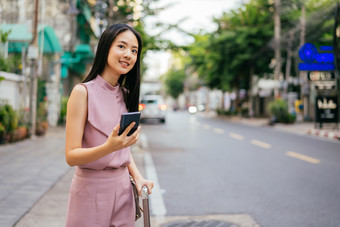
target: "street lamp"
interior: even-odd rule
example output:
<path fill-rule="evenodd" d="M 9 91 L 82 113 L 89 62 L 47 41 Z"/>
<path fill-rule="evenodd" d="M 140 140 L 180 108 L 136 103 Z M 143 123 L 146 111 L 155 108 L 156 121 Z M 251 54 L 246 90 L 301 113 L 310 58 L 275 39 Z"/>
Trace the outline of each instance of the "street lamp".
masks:
<path fill-rule="evenodd" d="M 99 37 L 102 34 L 104 25 L 104 15 L 106 11 L 107 7 L 107 4 L 101 0 L 98 0 L 96 3 L 95 10 L 96 8 L 96 12 L 95 14 L 98 19 L 99 17 Z"/>
<path fill-rule="evenodd" d="M 76 7 L 73 2 L 73 0 L 70 0 L 70 7 L 68 11 L 67 10 L 67 14 L 71 16 L 75 16 L 75 15 L 79 14 L 79 11 Z"/>

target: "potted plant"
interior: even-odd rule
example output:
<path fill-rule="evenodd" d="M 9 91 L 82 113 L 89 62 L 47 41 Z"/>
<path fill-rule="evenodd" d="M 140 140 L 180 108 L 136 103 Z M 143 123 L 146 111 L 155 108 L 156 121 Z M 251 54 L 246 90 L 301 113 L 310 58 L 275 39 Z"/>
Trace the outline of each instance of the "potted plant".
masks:
<path fill-rule="evenodd" d="M 46 106 L 46 102 L 43 102 L 39 103 L 39 106 L 37 110 L 37 116 L 36 131 L 36 135 L 40 136 L 45 134 L 46 133 L 48 128 L 47 117 L 47 112 L 45 106 Z"/>
<path fill-rule="evenodd" d="M 4 134 L 5 140 L 5 142 L 9 142 L 12 141 L 12 137 L 14 137 L 14 133 L 17 127 L 18 123 L 18 118 L 16 113 L 13 109 L 9 104 L 4 104 L 6 105 L 0 106 L 0 123 L 4 126 L 5 132 L 5 136 Z"/>

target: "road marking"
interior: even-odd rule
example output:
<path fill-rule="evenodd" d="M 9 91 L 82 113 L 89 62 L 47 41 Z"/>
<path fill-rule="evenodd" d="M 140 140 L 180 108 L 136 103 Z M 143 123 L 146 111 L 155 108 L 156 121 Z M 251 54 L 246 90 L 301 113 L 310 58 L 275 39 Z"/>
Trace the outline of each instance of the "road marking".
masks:
<path fill-rule="evenodd" d="M 320 162 L 320 160 L 315 158 L 300 154 L 295 152 L 289 151 L 287 151 L 286 154 L 288 156 L 298 159 L 311 163 L 315 164 L 319 164 Z"/>
<path fill-rule="evenodd" d="M 146 135 L 144 133 L 140 133 L 140 137 L 138 141 L 139 145 L 140 143 L 141 148 L 147 148 L 148 146 L 148 141 Z"/>
<path fill-rule="evenodd" d="M 203 128 L 208 130 L 212 127 L 209 125 L 205 124 L 204 123 Z"/>
<path fill-rule="evenodd" d="M 189 122 L 194 124 L 197 123 L 195 119 L 194 118 L 190 118 L 189 121 Z"/>
<path fill-rule="evenodd" d="M 214 128 L 214 132 L 215 132 L 219 134 L 223 134 L 226 132 L 222 129 L 218 128 Z"/>
<path fill-rule="evenodd" d="M 260 146 L 260 147 L 268 149 L 271 148 L 271 145 L 267 143 L 257 140 L 251 140 L 251 143 L 255 145 Z"/>
<path fill-rule="evenodd" d="M 232 138 L 239 140 L 243 140 L 245 138 L 241 135 L 233 133 L 229 133 L 229 136 Z"/>
<path fill-rule="evenodd" d="M 153 215 L 158 216 L 165 216 L 167 212 L 163 198 L 162 193 L 163 192 L 164 194 L 164 190 L 161 190 L 160 187 L 157 174 L 152 158 L 151 154 L 149 152 L 145 152 L 144 155 L 145 169 L 146 177 L 154 182 L 154 187 L 152 191 L 152 196 L 150 196 L 150 202 L 152 209 L 152 211 Z"/>

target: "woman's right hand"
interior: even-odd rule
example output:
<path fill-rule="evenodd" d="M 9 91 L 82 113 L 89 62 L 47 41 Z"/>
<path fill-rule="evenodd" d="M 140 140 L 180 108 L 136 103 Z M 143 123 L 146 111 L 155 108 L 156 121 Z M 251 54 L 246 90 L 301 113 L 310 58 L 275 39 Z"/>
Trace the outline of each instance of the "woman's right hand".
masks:
<path fill-rule="evenodd" d="M 124 148 L 128 147 L 134 144 L 138 141 L 140 129 L 140 125 L 137 129 L 132 135 L 128 136 L 128 134 L 135 124 L 135 122 L 132 122 L 125 130 L 121 135 L 118 135 L 119 130 L 120 126 L 119 124 L 115 127 L 105 143 L 106 146 L 114 151 L 120 150 Z"/>

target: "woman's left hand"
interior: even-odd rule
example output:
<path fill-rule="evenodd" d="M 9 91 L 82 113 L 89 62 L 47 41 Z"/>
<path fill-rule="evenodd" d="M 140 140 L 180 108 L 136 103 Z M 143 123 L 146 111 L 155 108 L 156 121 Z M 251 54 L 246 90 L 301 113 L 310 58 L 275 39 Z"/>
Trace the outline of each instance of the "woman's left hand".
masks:
<path fill-rule="evenodd" d="M 141 191 L 143 186 L 146 186 L 148 189 L 149 194 L 153 193 L 152 192 L 153 187 L 154 185 L 153 181 L 142 178 L 140 179 L 135 179 L 136 186 L 138 191 L 138 194 L 141 195 Z"/>

